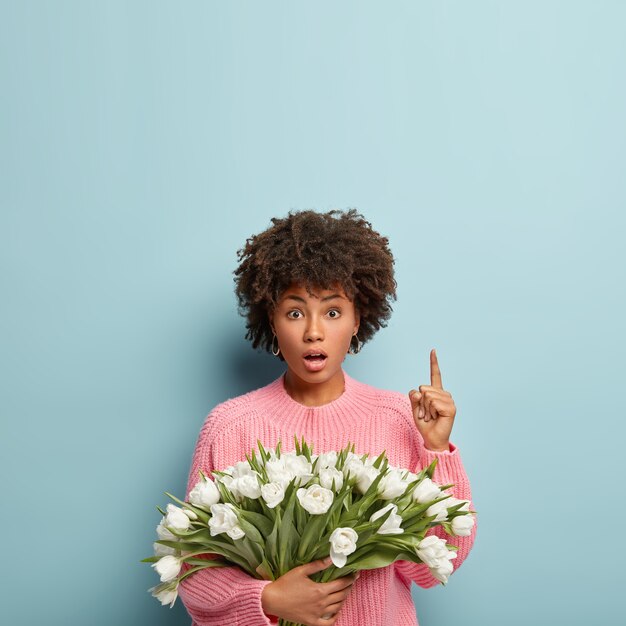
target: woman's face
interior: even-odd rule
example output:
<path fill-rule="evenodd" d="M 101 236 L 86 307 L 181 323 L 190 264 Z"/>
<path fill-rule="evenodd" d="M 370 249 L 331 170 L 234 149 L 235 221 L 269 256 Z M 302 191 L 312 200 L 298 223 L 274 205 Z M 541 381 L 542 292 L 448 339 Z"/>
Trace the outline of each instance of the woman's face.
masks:
<path fill-rule="evenodd" d="M 337 374 L 348 351 L 352 337 L 359 329 L 359 315 L 341 287 L 328 290 L 313 290 L 314 296 L 309 296 L 304 286 L 293 282 L 281 295 L 278 304 L 270 316 L 270 322 L 277 337 L 278 345 L 286 362 L 293 373 L 303 380 L 309 382 L 324 382 Z M 318 358 L 305 355 L 309 352 L 318 352 L 325 356 Z"/>

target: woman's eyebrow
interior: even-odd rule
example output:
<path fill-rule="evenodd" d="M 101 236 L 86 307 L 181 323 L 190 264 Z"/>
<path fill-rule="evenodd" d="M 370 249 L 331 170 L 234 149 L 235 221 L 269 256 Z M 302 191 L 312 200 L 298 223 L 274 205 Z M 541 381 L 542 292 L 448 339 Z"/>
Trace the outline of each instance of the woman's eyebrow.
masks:
<path fill-rule="evenodd" d="M 290 299 L 305 303 L 307 301 L 299 296 L 298 296 L 291 294 L 284 297 L 285 300 Z M 340 294 L 332 294 L 321 299 L 322 302 L 337 298 L 346 299 Z"/>

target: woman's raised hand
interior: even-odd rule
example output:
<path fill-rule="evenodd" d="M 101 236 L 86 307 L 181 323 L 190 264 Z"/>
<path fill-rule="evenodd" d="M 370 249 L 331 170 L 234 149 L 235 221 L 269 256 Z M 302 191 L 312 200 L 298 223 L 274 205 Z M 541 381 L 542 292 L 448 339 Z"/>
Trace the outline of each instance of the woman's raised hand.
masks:
<path fill-rule="evenodd" d="M 331 563 L 330 559 L 321 559 L 294 568 L 264 587 L 261 600 L 264 611 L 268 614 L 277 616 L 286 620 L 299 623 L 308 626 L 332 626 L 336 621 L 341 607 L 351 590 L 353 584 L 358 577 L 358 573 L 349 575 L 330 582 L 320 583 L 312 581 L 309 576 L 328 567 Z"/>
<path fill-rule="evenodd" d="M 425 447 L 435 451 L 449 450 L 449 440 L 456 412 L 456 407 L 450 393 L 443 389 L 440 369 L 439 368 L 435 348 L 430 351 L 430 371 L 431 385 L 419 385 L 419 391 L 413 389 L 409 393 L 415 423 L 424 440 Z"/>

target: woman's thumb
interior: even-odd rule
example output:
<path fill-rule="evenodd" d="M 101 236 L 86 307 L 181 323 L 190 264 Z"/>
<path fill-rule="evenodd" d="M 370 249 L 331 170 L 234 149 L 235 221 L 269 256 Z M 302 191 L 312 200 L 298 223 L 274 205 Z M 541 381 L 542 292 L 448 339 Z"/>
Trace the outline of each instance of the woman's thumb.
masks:
<path fill-rule="evenodd" d="M 418 391 L 413 389 L 409 393 L 409 398 L 411 402 L 412 408 L 415 409 L 420 403 L 421 397 L 421 393 Z"/>

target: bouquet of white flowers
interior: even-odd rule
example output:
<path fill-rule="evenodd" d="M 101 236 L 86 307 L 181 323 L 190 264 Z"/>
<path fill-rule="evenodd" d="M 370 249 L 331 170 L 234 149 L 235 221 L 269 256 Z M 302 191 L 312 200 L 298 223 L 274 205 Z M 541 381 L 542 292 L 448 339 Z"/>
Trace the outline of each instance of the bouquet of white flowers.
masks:
<path fill-rule="evenodd" d="M 469 536 L 474 523 L 473 511 L 469 509 L 469 501 L 459 500 L 443 492 L 454 485 L 436 485 L 432 480 L 437 460 L 418 473 L 390 466 L 384 451 L 376 458 L 356 454 L 352 443 L 342 450 L 313 455 L 313 447 L 295 437 L 295 451 L 281 453 L 281 443 L 273 450 L 267 450 L 258 442 L 258 456 L 255 450 L 242 461 L 221 471 L 214 471 L 215 481 L 200 470 L 199 481 L 189 493 L 189 502 L 183 502 L 166 492 L 180 507 L 168 503 L 166 512 L 158 508 L 163 517 L 157 528 L 159 540 L 154 543 L 155 555 L 141 561 L 150 562 L 160 576 L 161 584 L 148 590 L 164 605 L 169 603 L 171 608 L 176 600 L 180 581 L 202 568 L 236 565 L 254 577 L 273 581 L 293 568 L 330 555 L 332 566 L 312 576 L 317 582 L 327 582 L 359 570 L 384 567 L 399 559 L 426 564 L 434 576 L 445 585 L 452 570 L 457 547 L 434 535 L 425 536 L 430 528 L 441 525 L 448 535 Z M 192 567 L 179 576 L 183 562 Z M 219 558 L 197 558 L 208 553 Z"/>

